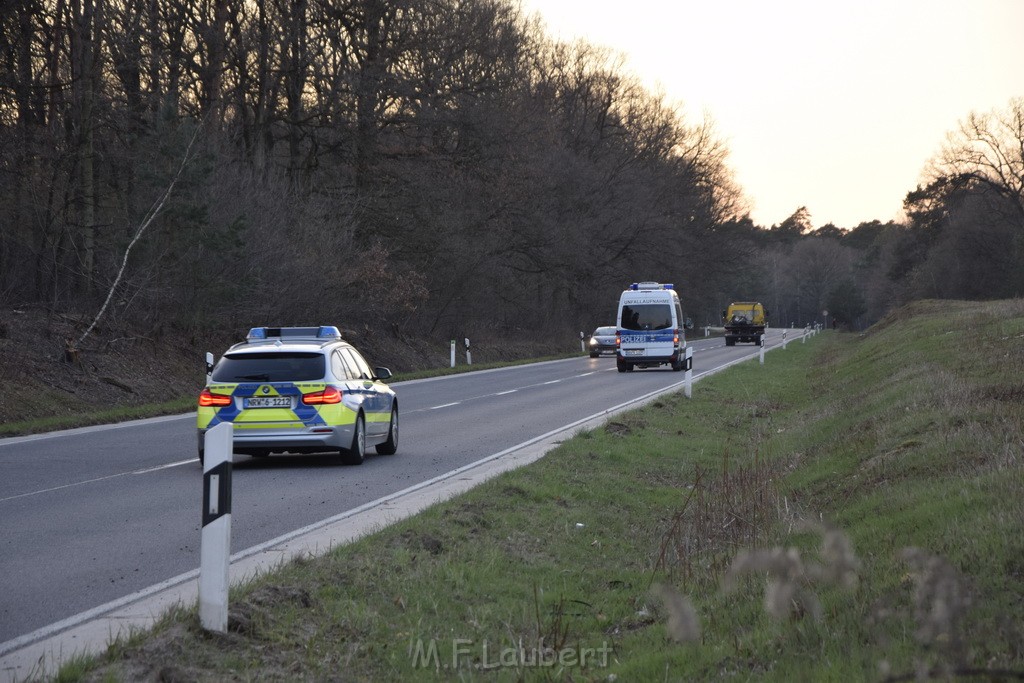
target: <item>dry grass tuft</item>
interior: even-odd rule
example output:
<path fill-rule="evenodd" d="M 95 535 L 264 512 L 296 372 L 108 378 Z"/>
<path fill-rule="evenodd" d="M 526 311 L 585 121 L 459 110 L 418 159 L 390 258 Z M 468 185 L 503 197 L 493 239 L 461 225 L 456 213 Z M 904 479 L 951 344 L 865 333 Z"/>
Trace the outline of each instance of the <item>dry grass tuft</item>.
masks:
<path fill-rule="evenodd" d="M 726 454 L 720 476 L 711 479 L 705 469 L 697 469 L 683 505 L 674 515 L 670 526 L 663 536 L 655 568 L 680 577 L 685 588 L 688 581 L 705 576 L 715 582 L 727 569 L 735 548 L 760 546 L 768 532 L 779 519 L 779 497 L 775 484 L 779 479 L 781 464 L 757 458 L 748 465 L 732 466 Z"/>
<path fill-rule="evenodd" d="M 738 577 L 751 574 L 767 574 L 764 604 L 766 612 L 776 618 L 800 618 L 808 614 L 819 622 L 822 616 L 820 603 L 813 589 L 815 586 L 838 585 L 848 589 L 856 588 L 860 563 L 854 552 L 849 538 L 839 529 L 816 524 L 808 524 L 822 535 L 820 561 L 805 561 L 798 549 L 777 547 L 767 550 L 742 551 L 737 555 L 723 581 L 726 591 L 734 589 Z"/>
<path fill-rule="evenodd" d="M 915 637 L 922 646 L 946 653 L 950 662 L 958 667 L 965 660 L 964 631 L 964 622 L 971 603 L 970 594 L 964 581 L 957 570 L 943 558 L 914 547 L 908 547 L 901 551 L 900 556 L 909 567 L 915 584 L 914 599 L 914 614 L 917 627 Z"/>
<path fill-rule="evenodd" d="M 699 642 L 701 635 L 701 624 L 695 608 L 689 598 L 680 594 L 673 588 L 667 584 L 659 583 L 654 586 L 654 593 L 662 599 L 666 611 L 668 615 L 666 628 L 670 638 L 677 643 Z"/>

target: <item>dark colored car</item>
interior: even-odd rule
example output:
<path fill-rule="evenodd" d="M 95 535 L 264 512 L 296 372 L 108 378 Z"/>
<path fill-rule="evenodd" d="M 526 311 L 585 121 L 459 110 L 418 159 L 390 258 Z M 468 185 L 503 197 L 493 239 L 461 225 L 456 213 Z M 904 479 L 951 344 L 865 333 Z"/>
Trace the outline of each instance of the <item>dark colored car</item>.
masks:
<path fill-rule="evenodd" d="M 589 354 L 591 358 L 597 358 L 603 353 L 615 353 L 617 349 L 616 346 L 616 326 L 603 326 L 595 329 L 589 340 Z"/>

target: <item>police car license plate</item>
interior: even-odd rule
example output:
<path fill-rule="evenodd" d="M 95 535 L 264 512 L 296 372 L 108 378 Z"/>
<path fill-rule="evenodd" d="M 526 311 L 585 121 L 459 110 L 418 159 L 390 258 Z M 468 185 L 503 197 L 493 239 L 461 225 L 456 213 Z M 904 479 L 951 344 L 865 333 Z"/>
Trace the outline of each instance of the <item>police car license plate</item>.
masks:
<path fill-rule="evenodd" d="M 629 356 L 639 356 L 643 354 L 643 349 L 628 349 L 624 351 L 624 355 Z"/>
<path fill-rule="evenodd" d="M 271 396 L 269 397 L 252 397 L 245 399 L 245 408 L 287 408 L 291 407 L 291 399 L 287 396 Z"/>

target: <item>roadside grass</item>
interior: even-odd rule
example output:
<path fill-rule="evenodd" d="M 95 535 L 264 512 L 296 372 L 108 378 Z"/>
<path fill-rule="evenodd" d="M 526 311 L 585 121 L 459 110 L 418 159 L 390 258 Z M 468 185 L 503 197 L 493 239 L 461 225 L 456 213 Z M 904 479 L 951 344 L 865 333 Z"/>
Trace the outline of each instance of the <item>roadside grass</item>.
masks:
<path fill-rule="evenodd" d="M 179 414 L 195 410 L 196 397 L 184 397 L 165 402 L 130 406 L 121 406 L 108 409 L 55 415 L 23 421 L 0 423 L 0 437 L 6 437 L 40 433 L 96 425 L 107 424 L 159 416 Z M 40 404 L 40 412 L 53 412 L 55 405 L 61 405 L 56 401 L 49 401 L 44 397 L 36 401 Z"/>
<path fill-rule="evenodd" d="M 1024 300 L 985 303 L 925 302 L 901 309 L 863 336 L 824 334 L 770 353 L 764 366 L 747 362 L 699 382 L 691 400 L 672 394 L 569 440 L 532 465 L 501 475 L 467 493 L 318 558 L 302 559 L 232 591 L 229 633 L 217 636 L 200 630 L 195 610 L 177 609 L 150 632 L 113 645 L 106 654 L 61 672 L 61 680 L 252 680 L 679 681 L 721 679 L 860 681 L 969 677 L 1020 680 L 1024 672 Z"/>

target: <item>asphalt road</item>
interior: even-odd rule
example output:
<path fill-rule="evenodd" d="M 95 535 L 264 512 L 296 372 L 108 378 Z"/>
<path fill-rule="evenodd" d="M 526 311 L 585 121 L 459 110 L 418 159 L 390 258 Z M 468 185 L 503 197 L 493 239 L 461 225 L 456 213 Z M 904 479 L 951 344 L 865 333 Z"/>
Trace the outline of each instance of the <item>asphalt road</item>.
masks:
<path fill-rule="evenodd" d="M 195 414 L 0 440 L 0 647 L 16 638 L 197 568 L 199 563 L 201 486 L 201 467 L 196 457 Z M 395 384 L 401 415 L 399 452 L 392 456 L 369 455 L 362 466 L 343 466 L 330 456 L 284 456 L 256 459 L 234 456 L 232 549 L 235 553 L 471 463 L 614 406 L 682 381 L 684 374 L 663 368 L 617 373 L 613 357 L 579 358 Z M 722 339 L 694 339 L 694 377 L 739 358 L 758 354 L 754 345 L 724 346 Z M 769 330 L 768 347 L 780 343 L 782 330 Z M 801 332 L 789 330 L 791 342 Z"/>

